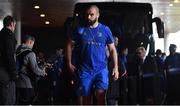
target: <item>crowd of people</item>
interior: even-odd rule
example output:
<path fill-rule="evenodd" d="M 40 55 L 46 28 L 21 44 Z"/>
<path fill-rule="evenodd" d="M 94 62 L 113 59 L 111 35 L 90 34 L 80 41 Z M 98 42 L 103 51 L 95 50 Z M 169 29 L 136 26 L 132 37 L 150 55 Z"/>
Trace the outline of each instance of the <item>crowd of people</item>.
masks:
<path fill-rule="evenodd" d="M 12 16 L 5 17 L 3 21 L 4 27 L 0 33 L 0 104 L 12 105 L 19 104 L 27 105 L 34 104 L 77 104 L 81 105 L 94 104 L 102 105 L 135 104 L 179 104 L 178 100 L 175 96 L 171 94 L 171 90 L 168 86 L 168 81 L 174 72 L 176 75 L 180 64 L 180 54 L 176 52 L 176 45 L 172 44 L 169 47 L 170 55 L 165 56 L 159 48 L 155 54 L 146 55 L 146 50 L 143 46 L 136 48 L 135 54 L 132 59 L 128 59 L 128 47 L 125 45 L 119 45 L 118 37 L 113 36 L 109 27 L 103 24 L 98 21 L 100 14 L 99 9 L 96 5 L 92 5 L 87 8 L 85 17 L 86 23 L 82 26 L 78 26 L 68 37 L 66 48 L 57 48 L 54 55 L 48 58 L 41 52 L 35 53 L 32 49 L 35 42 L 35 37 L 28 35 L 23 36 L 23 43 L 16 48 L 16 41 L 14 33 L 16 22 Z"/>

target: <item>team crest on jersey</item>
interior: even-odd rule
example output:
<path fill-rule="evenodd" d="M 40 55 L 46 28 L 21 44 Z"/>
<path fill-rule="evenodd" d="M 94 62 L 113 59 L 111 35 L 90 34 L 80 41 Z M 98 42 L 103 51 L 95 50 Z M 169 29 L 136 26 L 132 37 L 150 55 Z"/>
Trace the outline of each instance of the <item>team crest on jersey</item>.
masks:
<path fill-rule="evenodd" d="M 84 37 L 86 35 L 88 34 L 85 32 L 83 32 Z"/>
<path fill-rule="evenodd" d="M 101 32 L 97 32 L 99 37 L 102 37 L 102 33 Z"/>

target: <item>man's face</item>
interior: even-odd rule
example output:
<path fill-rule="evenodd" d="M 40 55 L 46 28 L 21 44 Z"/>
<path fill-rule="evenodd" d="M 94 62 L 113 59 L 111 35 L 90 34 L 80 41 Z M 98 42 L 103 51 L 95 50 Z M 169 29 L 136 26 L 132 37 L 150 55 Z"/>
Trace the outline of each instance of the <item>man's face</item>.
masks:
<path fill-rule="evenodd" d="M 143 59 L 145 56 L 145 52 L 141 50 L 140 49 L 137 53 L 137 56 L 141 59 Z"/>
<path fill-rule="evenodd" d="M 28 47 L 32 49 L 34 45 L 34 41 L 32 40 L 28 40 L 27 43 L 28 41 L 27 45 L 28 43 Z"/>
<path fill-rule="evenodd" d="M 114 37 L 114 41 L 116 48 L 118 45 L 118 41 L 119 41 L 117 37 Z"/>
<path fill-rule="evenodd" d="M 12 31 L 13 33 L 15 31 L 16 23 L 17 22 L 13 22 L 11 23 Z"/>
<path fill-rule="evenodd" d="M 170 54 L 172 54 L 176 52 L 176 48 L 170 47 L 169 46 L 169 50 Z"/>
<path fill-rule="evenodd" d="M 126 48 L 123 50 L 123 54 L 127 56 L 128 54 L 128 49 Z"/>
<path fill-rule="evenodd" d="M 97 8 L 89 8 L 86 12 L 86 17 L 85 15 L 86 20 L 89 25 L 93 25 L 94 23 L 98 21 L 99 15 L 99 14 L 96 9 Z"/>

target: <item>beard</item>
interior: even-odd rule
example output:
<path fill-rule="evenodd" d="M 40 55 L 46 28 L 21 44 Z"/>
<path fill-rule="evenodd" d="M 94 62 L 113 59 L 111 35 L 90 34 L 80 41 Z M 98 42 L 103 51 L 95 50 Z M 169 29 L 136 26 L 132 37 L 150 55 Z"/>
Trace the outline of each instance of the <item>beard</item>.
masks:
<path fill-rule="evenodd" d="M 96 23 L 97 19 L 97 18 L 93 20 L 87 20 L 87 24 L 90 25 L 94 25 Z"/>

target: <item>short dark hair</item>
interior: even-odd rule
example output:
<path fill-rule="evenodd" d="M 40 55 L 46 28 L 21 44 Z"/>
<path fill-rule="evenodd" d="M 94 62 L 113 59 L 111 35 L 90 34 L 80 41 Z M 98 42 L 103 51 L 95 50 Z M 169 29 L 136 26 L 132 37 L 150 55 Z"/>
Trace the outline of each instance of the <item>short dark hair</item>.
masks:
<path fill-rule="evenodd" d="M 95 8 L 97 12 L 98 13 L 99 13 L 99 9 L 97 5 L 89 5 L 87 9 L 86 10 L 86 11 L 92 8 Z"/>
<path fill-rule="evenodd" d="M 163 52 L 159 49 L 157 49 L 155 54 L 157 55 L 161 55 L 162 53 Z"/>
<path fill-rule="evenodd" d="M 23 37 L 23 43 L 24 43 L 29 40 L 35 41 L 35 37 L 31 35 L 27 34 Z"/>
<path fill-rule="evenodd" d="M 15 22 L 16 21 L 14 17 L 13 19 L 13 17 L 8 15 L 9 16 L 7 16 L 3 19 L 3 23 L 4 27 L 8 26 L 12 23 L 10 22 Z"/>

